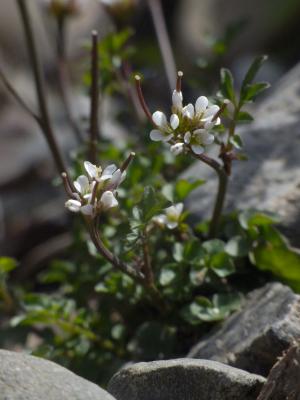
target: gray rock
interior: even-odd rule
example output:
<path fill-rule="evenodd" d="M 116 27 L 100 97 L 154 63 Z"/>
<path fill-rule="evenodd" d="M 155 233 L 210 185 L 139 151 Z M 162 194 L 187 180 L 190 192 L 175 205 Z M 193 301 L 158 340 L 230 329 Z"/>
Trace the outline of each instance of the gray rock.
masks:
<path fill-rule="evenodd" d="M 177 359 L 178 360 L 158 361 L 143 363 L 139 363 L 121 370 L 110 381 L 108 390 L 119 400 L 198 400 L 202 399 L 209 400 L 255 400 L 264 381 L 264 378 L 216 362 L 203 360 Z"/>
<path fill-rule="evenodd" d="M 241 21 L 245 21 L 244 29 L 241 30 L 235 39 L 231 49 L 230 55 L 234 54 L 238 56 L 242 53 L 249 52 L 254 52 L 265 47 L 266 43 L 270 42 L 275 37 L 281 34 L 283 29 L 296 23 L 299 12 L 298 4 L 292 0 L 286 0 L 283 13 L 283 5 L 274 8 L 274 0 L 228 0 L 225 2 L 222 0 L 180 0 L 179 7 L 176 17 L 176 24 L 182 51 L 191 57 L 191 54 L 199 55 L 205 52 L 209 54 L 210 50 L 207 44 L 207 34 L 212 35 L 215 37 L 223 37 L 225 31 L 229 24 L 233 24 Z"/>
<path fill-rule="evenodd" d="M 254 112 L 255 122 L 239 130 L 243 137 L 246 152 L 249 157 L 248 161 L 233 162 L 233 173 L 230 180 L 226 205 L 227 210 L 253 208 L 275 212 L 281 217 L 283 227 L 295 245 L 300 243 L 300 226 L 298 222 L 300 217 L 300 86 L 300 63 L 284 78 L 283 78 Z M 193 193 L 190 198 L 189 205 L 192 212 L 200 217 L 209 217 L 217 183 L 215 172 L 202 163 L 197 162 L 183 176 L 188 177 L 195 177 L 207 180 L 207 183 Z"/>
<path fill-rule="evenodd" d="M 0 350 L 0 396 L 1 400 L 99 400 L 114 400 L 111 395 L 94 384 L 74 374 L 68 370 L 52 362 L 23 354 Z"/>
<path fill-rule="evenodd" d="M 300 296 L 293 293 L 290 288 L 278 283 L 272 283 L 265 286 L 252 292 L 243 309 L 226 320 L 223 326 L 212 335 L 202 341 L 192 349 L 188 355 L 191 358 L 204 358 L 219 361 L 244 370 L 262 375 L 267 375 L 269 371 L 283 351 L 291 345 L 295 339 L 300 339 Z"/>

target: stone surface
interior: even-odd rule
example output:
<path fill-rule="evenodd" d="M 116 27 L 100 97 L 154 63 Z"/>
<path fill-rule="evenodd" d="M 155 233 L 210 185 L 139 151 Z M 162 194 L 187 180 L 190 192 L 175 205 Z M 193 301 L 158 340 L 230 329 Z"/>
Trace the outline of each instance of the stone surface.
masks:
<path fill-rule="evenodd" d="M 255 373 L 262 375 L 266 375 L 282 353 L 285 350 L 292 344 L 295 339 L 300 339 L 300 296 L 293 293 L 290 288 L 278 283 L 272 283 L 252 292 L 243 309 L 226 320 L 223 326 L 205 340 L 203 340 L 190 351 L 187 357 L 194 358 L 204 358 L 218 361 Z"/>
<path fill-rule="evenodd" d="M 186 52 L 190 58 L 193 53 L 198 55 L 204 52 L 209 53 L 209 48 L 207 44 L 207 35 L 211 35 L 219 37 L 223 37 L 226 28 L 231 24 L 237 23 L 241 21 L 245 22 L 244 27 L 235 38 L 232 49 L 235 54 L 238 50 L 237 57 L 242 53 L 260 50 L 270 41 L 275 38 L 279 39 L 283 29 L 288 32 L 293 25 L 297 27 L 297 16 L 299 16 L 299 4 L 293 0 L 287 0 L 284 4 L 280 2 L 276 2 L 276 7 L 274 7 L 274 0 L 227 0 L 226 2 L 222 0 L 181 0 L 179 4 L 176 23 L 178 35 L 182 45 L 181 51 Z"/>
<path fill-rule="evenodd" d="M 300 400 L 300 383 L 299 379 L 300 373 L 300 348 L 299 343 L 290 347 L 286 353 L 278 361 L 273 367 L 263 388 L 257 400 L 280 400 L 284 399 L 293 400 Z"/>
<path fill-rule="evenodd" d="M 114 398 L 96 385 L 74 374 L 68 370 L 52 362 L 23 354 L 0 350 L 0 396 L 1 400 L 93 400 L 113 400 Z"/>
<path fill-rule="evenodd" d="M 158 361 L 143 363 L 139 363 L 119 371 L 110 381 L 108 390 L 115 396 L 117 400 L 198 400 L 202 399 L 209 400 L 255 400 L 264 381 L 262 377 L 239 370 L 216 362 L 201 360 L 177 359 L 178 360 Z"/>
<path fill-rule="evenodd" d="M 253 208 L 275 212 L 282 218 L 282 226 L 294 244 L 300 244 L 300 226 L 298 222 L 300 217 L 300 86 L 300 63 L 288 73 L 268 94 L 265 100 L 259 105 L 254 113 L 255 122 L 239 130 L 242 134 L 246 152 L 249 157 L 248 161 L 235 162 L 233 166 L 233 173 L 229 184 L 227 200 L 227 210 L 238 208 L 242 209 Z M 189 205 L 193 213 L 203 217 L 208 217 L 211 212 L 212 204 L 217 182 L 214 171 L 202 163 L 197 162 L 183 176 L 188 177 L 195 177 L 207 180 L 207 183 L 193 193 L 190 198 Z"/>

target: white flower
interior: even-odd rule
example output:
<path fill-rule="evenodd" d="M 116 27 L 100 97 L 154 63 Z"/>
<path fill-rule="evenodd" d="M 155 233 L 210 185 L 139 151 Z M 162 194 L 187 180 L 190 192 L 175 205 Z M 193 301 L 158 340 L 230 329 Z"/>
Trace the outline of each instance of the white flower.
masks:
<path fill-rule="evenodd" d="M 213 105 L 209 106 L 209 102 L 207 98 L 205 96 L 201 96 L 196 100 L 195 107 L 195 116 L 199 121 L 199 122 L 203 123 L 203 128 L 208 130 L 213 128 L 215 125 L 219 125 L 221 121 L 219 117 L 214 120 L 213 119 L 220 109 L 221 108 L 217 105 Z"/>
<path fill-rule="evenodd" d="M 173 229 L 177 227 L 183 210 L 183 203 L 178 203 L 174 205 L 169 207 L 164 210 L 165 213 L 157 216 L 153 217 L 153 221 L 159 225 L 161 226 L 165 226 L 169 229 Z"/>
<path fill-rule="evenodd" d="M 106 210 L 110 208 L 118 206 L 118 202 L 114 195 L 114 193 L 110 191 L 105 191 L 102 195 L 99 202 L 102 206 L 104 210 Z"/>
<path fill-rule="evenodd" d="M 158 129 L 155 129 L 150 132 L 150 136 L 151 140 L 155 141 L 159 141 L 168 142 L 173 137 L 174 133 L 174 132 L 178 127 L 180 122 L 179 119 L 178 115 L 174 114 L 171 115 L 170 119 L 170 123 L 168 123 L 167 118 L 164 113 L 160 111 L 157 111 L 153 113 L 152 117 L 153 121 L 157 128 Z"/>
<path fill-rule="evenodd" d="M 122 171 L 114 164 L 107 166 L 102 172 L 102 168 L 100 166 L 98 167 L 88 161 L 85 161 L 84 164 L 85 169 L 90 179 L 96 181 L 101 184 L 101 187 L 105 186 L 107 188 L 113 189 L 118 187 L 122 183 L 126 177 L 126 171 Z"/>
<path fill-rule="evenodd" d="M 211 134 L 204 129 L 200 129 L 193 131 L 193 133 L 189 132 L 189 131 L 185 133 L 184 138 L 184 142 L 189 145 L 190 145 L 192 149 L 195 154 L 201 154 L 205 151 L 205 147 L 213 143 L 214 141 L 214 135 Z"/>
<path fill-rule="evenodd" d="M 116 165 L 112 164 L 107 167 L 103 170 L 100 166 L 96 166 L 88 161 L 84 161 L 84 167 L 88 176 L 84 175 L 80 175 L 73 183 L 74 189 L 73 191 L 70 183 L 68 192 L 73 197 L 64 204 L 71 211 L 76 213 L 80 212 L 87 216 L 94 217 L 99 214 L 103 210 L 105 211 L 111 208 L 118 206 L 118 202 L 116 198 L 116 190 L 126 177 L 126 171 L 121 171 Z"/>
<path fill-rule="evenodd" d="M 184 143 L 180 143 L 180 142 L 173 145 L 170 147 L 170 151 L 176 156 L 180 154 L 184 151 Z"/>
<path fill-rule="evenodd" d="M 181 154 L 186 149 L 191 149 L 196 154 L 200 154 L 206 151 L 207 146 L 214 142 L 214 135 L 208 131 L 221 123 L 218 114 L 221 108 L 217 105 L 211 105 L 207 97 L 203 96 L 198 97 L 194 105 L 190 103 L 184 106 L 183 103 L 183 96 L 180 87 L 181 87 L 180 80 L 183 74 L 179 71 L 176 90 L 172 92 L 172 112 L 169 123 L 166 115 L 160 111 L 153 112 L 152 118 L 155 128 L 150 133 L 150 138 L 154 141 L 170 142 L 170 151 L 176 155 Z"/>
<path fill-rule="evenodd" d="M 181 91 L 174 90 L 172 96 L 172 102 L 173 106 L 172 109 L 174 113 L 181 112 L 183 107 L 183 96 Z"/>

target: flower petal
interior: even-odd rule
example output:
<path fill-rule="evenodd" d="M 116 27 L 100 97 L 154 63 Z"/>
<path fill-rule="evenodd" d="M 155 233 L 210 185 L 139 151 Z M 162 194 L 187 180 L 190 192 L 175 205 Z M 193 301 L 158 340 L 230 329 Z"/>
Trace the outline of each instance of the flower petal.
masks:
<path fill-rule="evenodd" d="M 177 214 L 178 212 L 179 217 L 180 216 L 183 210 L 184 204 L 182 203 L 178 203 L 173 206 L 175 207 Z"/>
<path fill-rule="evenodd" d="M 214 141 L 214 135 L 211 134 L 205 130 L 201 129 L 194 131 L 195 135 L 197 135 L 197 139 L 199 142 L 200 143 L 204 145 L 209 145 L 213 143 Z"/>
<path fill-rule="evenodd" d="M 184 143 L 176 143 L 176 144 L 171 146 L 170 149 L 170 150 L 174 155 L 178 155 L 182 153 L 184 149 Z"/>
<path fill-rule="evenodd" d="M 120 169 L 116 169 L 118 170 L 113 174 L 112 178 L 111 178 L 109 183 L 110 189 L 113 188 L 115 188 L 121 183 L 122 173 Z"/>
<path fill-rule="evenodd" d="M 168 229 L 173 229 L 177 227 L 178 226 L 178 222 L 174 221 L 167 221 L 166 226 L 167 224 Z"/>
<path fill-rule="evenodd" d="M 152 141 L 164 141 L 164 139 L 165 137 L 161 131 L 155 129 L 150 132 L 150 137 Z"/>
<path fill-rule="evenodd" d="M 163 214 L 159 214 L 161 215 L 154 216 L 152 219 L 154 222 L 162 226 L 165 226 L 167 222 L 167 219 L 165 215 Z"/>
<path fill-rule="evenodd" d="M 90 178 L 96 178 L 98 175 L 98 171 L 97 166 L 88 161 L 85 161 L 84 163 L 84 167 L 86 171 Z"/>
<path fill-rule="evenodd" d="M 172 114 L 170 120 L 170 124 L 173 130 L 177 129 L 179 125 L 180 121 L 179 122 L 179 118 L 177 114 Z"/>
<path fill-rule="evenodd" d="M 195 144 L 191 146 L 192 149 L 194 153 L 200 155 L 198 154 L 202 154 L 204 152 L 204 148 L 202 146 Z"/>
<path fill-rule="evenodd" d="M 195 112 L 193 104 L 189 103 L 188 105 L 183 108 L 183 116 L 188 117 L 186 118 L 192 119 L 194 116 Z"/>
<path fill-rule="evenodd" d="M 206 109 L 208 105 L 208 101 L 207 97 L 203 96 L 200 96 L 196 101 L 195 105 L 196 113 L 198 114 L 203 113 Z"/>
<path fill-rule="evenodd" d="M 81 207 L 81 202 L 76 200 L 71 199 L 69 200 L 65 203 L 65 207 L 67 208 L 72 212 L 79 212 Z"/>
<path fill-rule="evenodd" d="M 84 175 L 82 175 L 78 177 L 76 181 L 74 181 L 74 185 L 77 191 L 81 194 L 86 194 L 90 189 L 89 181 L 87 177 Z"/>
<path fill-rule="evenodd" d="M 102 195 L 100 201 L 100 202 L 102 205 L 104 210 L 114 207 L 118 205 L 118 202 L 113 193 L 114 192 L 109 191 L 105 191 Z"/>
<path fill-rule="evenodd" d="M 181 110 L 182 108 L 182 101 L 183 99 L 182 92 L 178 92 L 177 90 L 174 90 L 172 96 L 172 103 L 173 105 L 177 110 Z"/>
<path fill-rule="evenodd" d="M 82 214 L 86 215 L 91 216 L 94 214 L 94 209 L 92 205 L 90 204 L 82 206 L 80 210 L 82 213 Z"/>
<path fill-rule="evenodd" d="M 204 117 L 204 119 L 210 117 L 210 116 L 214 116 L 220 109 L 221 108 L 217 105 L 213 105 L 209 107 L 208 107 L 206 111 L 204 113 L 203 119 Z"/>
<path fill-rule="evenodd" d="M 111 177 L 117 169 L 117 166 L 114 164 L 112 164 L 108 166 L 103 170 L 101 177 L 102 179 L 103 177 L 104 176 L 109 176 Z"/>
<path fill-rule="evenodd" d="M 184 138 L 184 142 L 187 144 L 189 144 L 191 140 L 191 131 L 190 133 L 189 131 L 185 133 Z"/>
<path fill-rule="evenodd" d="M 152 116 L 153 120 L 154 123 L 159 127 L 163 128 L 167 126 L 167 119 L 164 113 L 160 111 L 155 111 Z"/>

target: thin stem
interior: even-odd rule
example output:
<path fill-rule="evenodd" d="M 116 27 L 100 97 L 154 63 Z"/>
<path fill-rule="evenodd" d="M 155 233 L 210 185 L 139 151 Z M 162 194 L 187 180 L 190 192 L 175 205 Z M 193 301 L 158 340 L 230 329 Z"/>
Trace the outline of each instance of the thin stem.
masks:
<path fill-rule="evenodd" d="M 139 100 L 142 108 L 144 112 L 151 124 L 155 125 L 150 111 L 147 105 L 142 91 L 141 84 L 141 77 L 138 75 L 136 75 L 135 78 L 136 88 Z"/>
<path fill-rule="evenodd" d="M 70 198 L 75 199 L 76 199 L 76 195 L 75 197 L 73 190 L 72 192 L 72 187 L 70 181 L 70 180 L 66 172 L 63 172 L 61 175 L 64 187 L 66 192 Z"/>
<path fill-rule="evenodd" d="M 147 283 L 151 286 L 152 285 L 154 285 L 154 277 L 151 262 L 148 239 L 146 230 L 144 230 L 142 239 L 143 259 L 144 257 L 143 269 Z"/>
<path fill-rule="evenodd" d="M 66 170 L 62 155 L 56 141 L 50 120 L 45 94 L 43 81 L 37 51 L 34 39 L 33 32 L 27 6 L 28 2 L 25 0 L 17 0 L 17 3 L 22 21 L 29 55 L 29 58 L 33 73 L 40 112 L 39 124 L 44 133 L 56 165 L 58 172 L 61 173 Z"/>
<path fill-rule="evenodd" d="M 31 109 L 25 102 L 17 92 L 8 80 L 2 70 L 0 68 L 0 78 L 3 84 L 8 91 L 15 99 L 24 110 L 33 118 L 37 121 L 39 121 L 39 116 L 33 111 Z"/>
<path fill-rule="evenodd" d="M 137 120 L 138 124 L 144 123 L 145 122 L 145 118 L 144 114 L 140 108 L 139 100 L 135 89 L 130 81 L 130 78 L 132 74 L 132 70 L 131 66 L 128 61 L 129 60 L 125 60 L 122 64 L 122 69 L 120 74 L 119 75 L 117 70 L 117 77 L 124 92 L 130 102 L 132 110 L 134 116 Z"/>
<path fill-rule="evenodd" d="M 167 307 L 159 291 L 155 285 L 154 280 L 150 282 L 143 273 L 122 262 L 119 258 L 111 253 L 105 246 L 101 239 L 95 223 L 91 222 L 91 223 L 87 222 L 91 238 L 96 248 L 103 257 L 108 261 L 116 268 L 128 275 L 143 286 L 145 290 L 149 295 L 156 306 L 161 312 L 166 312 Z"/>
<path fill-rule="evenodd" d="M 149 9 L 151 14 L 157 37 L 167 76 L 169 84 L 171 91 L 175 88 L 176 82 L 176 72 L 177 70 L 173 52 L 172 49 L 170 40 L 167 29 L 162 7 L 161 0 L 147 0 Z"/>
<path fill-rule="evenodd" d="M 180 93 L 182 89 L 182 83 L 183 73 L 182 71 L 178 71 L 177 74 L 176 89 L 177 92 Z"/>
<path fill-rule="evenodd" d="M 212 217 L 210 224 L 209 236 L 210 238 L 214 238 L 217 236 L 221 219 L 223 209 L 225 201 L 228 182 L 228 178 L 227 174 L 223 171 L 218 173 L 218 190 Z"/>
<path fill-rule="evenodd" d="M 91 226 L 89 229 L 91 238 L 95 246 L 101 255 L 115 267 L 128 275 L 134 279 L 141 283 L 144 281 L 144 275 L 140 272 L 138 270 L 134 269 L 121 261 L 118 257 L 112 254 L 106 247 L 102 241 L 100 237 L 99 233 L 96 228 L 96 226 Z"/>
<path fill-rule="evenodd" d="M 127 158 L 123 163 L 120 168 L 121 172 L 122 172 L 126 171 L 129 166 L 129 165 L 135 156 L 135 153 L 133 152 L 131 152 Z"/>
<path fill-rule="evenodd" d="M 225 201 L 228 181 L 228 177 L 223 167 L 220 163 L 204 154 L 197 155 L 191 151 L 191 153 L 195 159 L 196 158 L 200 160 L 214 169 L 217 174 L 218 178 L 218 188 L 217 195 L 210 224 L 209 234 L 209 238 L 213 238 L 217 236 L 221 219 L 223 209 Z"/>
<path fill-rule="evenodd" d="M 73 131 L 75 137 L 78 143 L 82 143 L 83 139 L 81 131 L 75 119 L 71 108 L 70 95 L 70 82 L 67 63 L 66 54 L 66 21 L 65 17 L 62 17 L 57 20 L 58 29 L 57 40 L 57 62 L 59 87 L 61 98 L 65 111 L 67 119 Z"/>
<path fill-rule="evenodd" d="M 92 31 L 92 39 L 91 62 L 91 99 L 90 122 L 90 158 L 91 162 L 96 163 L 97 159 L 97 140 L 99 136 L 99 121 L 98 117 L 99 99 L 99 65 L 98 42 L 98 35 L 97 31 Z"/>

